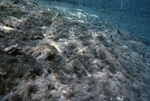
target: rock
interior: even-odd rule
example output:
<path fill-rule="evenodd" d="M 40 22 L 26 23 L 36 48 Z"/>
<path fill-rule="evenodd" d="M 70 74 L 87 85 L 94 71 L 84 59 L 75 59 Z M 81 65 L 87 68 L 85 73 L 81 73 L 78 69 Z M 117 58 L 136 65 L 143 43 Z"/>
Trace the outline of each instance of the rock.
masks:
<path fill-rule="evenodd" d="M 31 39 L 32 40 L 37 40 L 42 39 L 42 36 L 34 35 L 36 36 L 32 36 Z"/>
<path fill-rule="evenodd" d="M 13 0 L 15 4 L 22 3 L 26 3 L 25 0 Z"/>
<path fill-rule="evenodd" d="M 57 92 L 59 91 L 53 90 L 51 92 L 52 97 L 60 97 L 60 94 Z"/>
<path fill-rule="evenodd" d="M 97 37 L 99 41 L 103 41 L 106 40 L 106 39 L 103 34 L 98 35 Z"/>
<path fill-rule="evenodd" d="M 86 72 L 85 69 L 85 68 L 83 64 L 77 60 L 74 60 L 72 63 L 71 68 L 72 66 L 73 72 L 77 75 L 75 76 L 80 77 L 88 74 Z"/>
<path fill-rule="evenodd" d="M 50 49 L 46 49 L 45 53 L 46 57 L 47 60 L 51 60 L 55 58 L 56 54 L 57 53 L 53 51 L 55 50 Z"/>
<path fill-rule="evenodd" d="M 45 52 L 37 57 L 37 59 L 39 62 L 43 62 L 47 60 L 49 61 L 55 59 L 56 55 L 56 51 L 55 53 L 53 49 L 45 49 Z"/>
<path fill-rule="evenodd" d="M 0 67 L 0 75 L 6 75 L 8 73 L 4 72 Z"/>
<path fill-rule="evenodd" d="M 37 59 L 39 62 L 44 62 L 46 58 L 46 55 L 44 54 L 42 54 L 38 56 Z"/>
<path fill-rule="evenodd" d="M 106 58 L 106 52 L 103 50 L 98 48 L 96 51 L 96 53 L 97 57 L 98 57 L 103 60 Z"/>
<path fill-rule="evenodd" d="M 4 34 L 2 33 L 0 33 L 0 38 L 4 37 Z"/>

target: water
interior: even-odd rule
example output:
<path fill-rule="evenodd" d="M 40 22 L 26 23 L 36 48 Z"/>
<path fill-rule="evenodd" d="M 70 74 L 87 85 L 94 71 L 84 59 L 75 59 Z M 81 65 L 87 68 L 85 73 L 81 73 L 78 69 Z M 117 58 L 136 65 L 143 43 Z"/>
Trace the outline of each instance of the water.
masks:
<path fill-rule="evenodd" d="M 108 23 L 117 23 L 119 27 L 120 27 L 129 31 L 132 36 L 142 42 L 149 47 L 150 45 L 150 1 L 148 0 L 45 0 L 48 1 L 56 1 L 69 3 L 73 5 L 77 6 L 80 8 L 87 7 L 85 8 L 90 10 L 88 11 L 92 11 L 98 13 L 99 19 L 100 17 L 105 15 L 106 20 L 108 20 Z M 115 26 L 114 24 L 111 26 Z M 106 14 L 101 14 L 104 13 Z"/>

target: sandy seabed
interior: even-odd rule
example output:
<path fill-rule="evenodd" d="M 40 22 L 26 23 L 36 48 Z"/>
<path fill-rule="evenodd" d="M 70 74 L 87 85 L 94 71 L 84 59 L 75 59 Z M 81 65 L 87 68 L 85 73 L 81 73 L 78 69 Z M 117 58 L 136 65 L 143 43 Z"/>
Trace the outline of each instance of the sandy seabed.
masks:
<path fill-rule="evenodd" d="M 146 46 L 131 36 L 129 31 L 122 29 L 115 25 L 107 23 L 107 19 L 100 20 L 100 15 L 77 8 L 74 6 L 69 4 L 54 2 L 49 2 L 49 4 L 42 2 L 33 2 L 25 1 L 15 2 L 7 0 L 1 0 L 0 3 L 0 100 L 3 101 L 150 101 L 150 50 L 148 50 Z"/>

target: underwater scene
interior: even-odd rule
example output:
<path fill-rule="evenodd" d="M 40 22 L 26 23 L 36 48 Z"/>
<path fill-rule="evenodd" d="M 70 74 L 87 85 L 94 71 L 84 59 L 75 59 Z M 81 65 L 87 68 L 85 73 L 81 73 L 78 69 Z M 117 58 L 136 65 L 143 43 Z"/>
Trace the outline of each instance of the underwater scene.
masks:
<path fill-rule="evenodd" d="M 0 0 L 0 101 L 150 101 L 150 0 Z"/>

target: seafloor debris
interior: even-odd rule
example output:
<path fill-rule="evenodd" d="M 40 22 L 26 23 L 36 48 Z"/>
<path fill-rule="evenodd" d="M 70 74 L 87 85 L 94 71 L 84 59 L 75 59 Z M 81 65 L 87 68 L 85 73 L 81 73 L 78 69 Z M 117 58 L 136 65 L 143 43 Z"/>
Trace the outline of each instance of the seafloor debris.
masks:
<path fill-rule="evenodd" d="M 0 25 L 0 30 L 6 32 L 4 33 L 8 33 L 15 30 L 16 29 L 6 26 L 4 26 Z"/>
<path fill-rule="evenodd" d="M 17 46 L 19 45 L 17 44 L 15 45 L 14 45 L 7 47 L 4 49 L 2 50 L 5 52 L 11 54 L 13 54 L 19 50 L 21 49 Z"/>
<path fill-rule="evenodd" d="M 71 56 L 65 61 L 68 62 L 81 56 L 82 55 L 77 54 L 72 56 Z"/>
<path fill-rule="evenodd" d="M 0 75 L 6 75 L 6 72 L 0 72 Z"/>
<path fill-rule="evenodd" d="M 0 67 L 0 75 L 6 75 L 8 73 L 4 72 Z"/>

